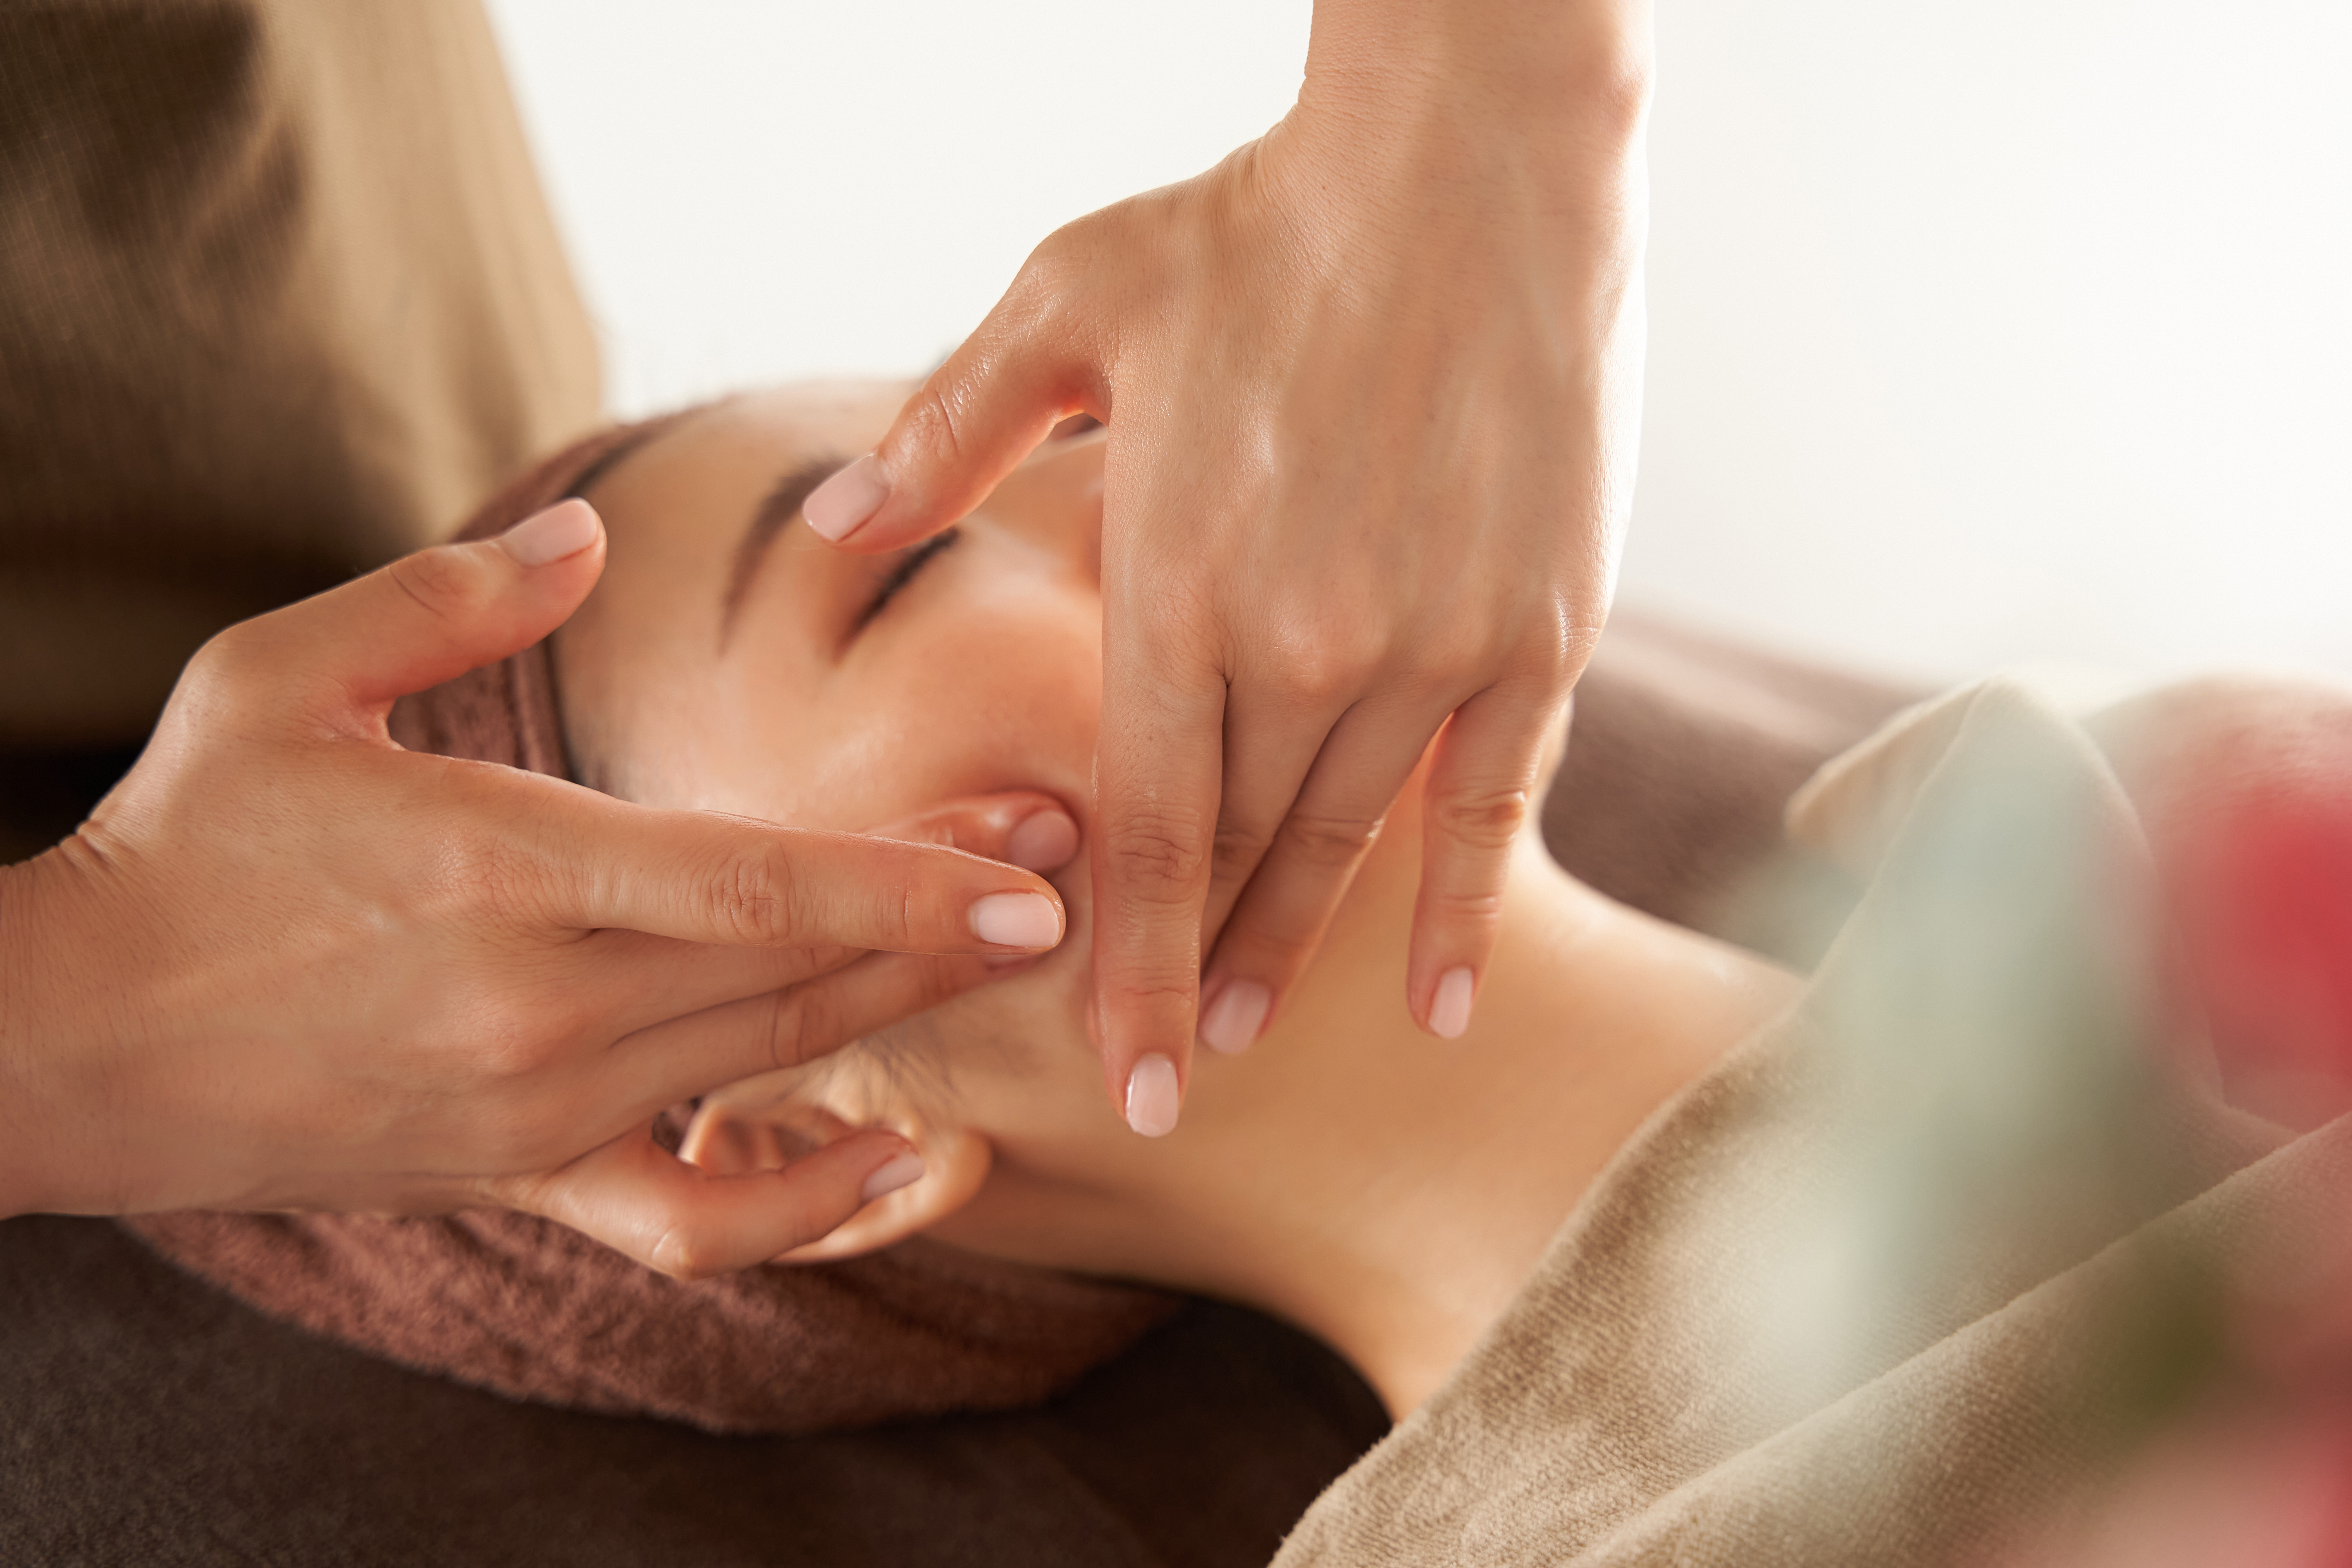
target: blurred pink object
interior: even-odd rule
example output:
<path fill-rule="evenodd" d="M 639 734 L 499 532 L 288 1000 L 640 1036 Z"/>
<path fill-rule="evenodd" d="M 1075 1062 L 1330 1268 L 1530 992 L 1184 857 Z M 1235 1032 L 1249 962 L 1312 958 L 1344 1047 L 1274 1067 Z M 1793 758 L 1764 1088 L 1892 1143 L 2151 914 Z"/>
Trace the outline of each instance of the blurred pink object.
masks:
<path fill-rule="evenodd" d="M 2197 987 L 2231 1100 L 2297 1130 L 2309 1130 L 2352 1108 L 2352 781 L 2345 781 L 2340 793 L 2274 788 L 2248 792 L 2203 830 L 2204 842 L 2194 847 L 2181 920 Z"/>
<path fill-rule="evenodd" d="M 1991 1561 L 2000 1568 L 2352 1568 L 2352 1403 L 2339 1398 L 2315 1406 L 2242 1409 L 2191 1424 L 2155 1443 L 2099 1504 Z"/>

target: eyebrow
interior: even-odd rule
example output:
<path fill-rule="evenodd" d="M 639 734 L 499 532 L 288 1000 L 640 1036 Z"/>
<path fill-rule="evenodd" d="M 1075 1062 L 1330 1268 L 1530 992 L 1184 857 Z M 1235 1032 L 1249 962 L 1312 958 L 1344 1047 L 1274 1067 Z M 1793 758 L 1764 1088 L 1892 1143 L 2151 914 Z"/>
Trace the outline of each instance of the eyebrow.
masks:
<path fill-rule="evenodd" d="M 725 650 L 735 621 L 775 537 L 798 516 L 807 497 L 815 488 L 849 461 L 845 456 L 824 455 L 804 463 L 784 475 L 754 509 L 734 552 L 721 598 L 719 639 L 721 651 Z"/>

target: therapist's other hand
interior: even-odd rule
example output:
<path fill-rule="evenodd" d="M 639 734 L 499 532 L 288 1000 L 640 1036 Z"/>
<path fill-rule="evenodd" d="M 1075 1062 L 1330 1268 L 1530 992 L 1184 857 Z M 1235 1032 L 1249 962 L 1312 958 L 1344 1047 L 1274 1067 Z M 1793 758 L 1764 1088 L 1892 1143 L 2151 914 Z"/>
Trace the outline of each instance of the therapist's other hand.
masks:
<path fill-rule="evenodd" d="M 819 1054 L 982 982 L 1058 942 L 1066 919 L 1054 889 L 1034 873 L 981 858 L 1042 845 L 1066 860 L 1076 842 L 1061 805 L 1034 793 L 961 803 L 891 830 L 898 839 L 801 831 L 711 813 L 647 810 L 548 776 L 401 750 L 385 732 L 392 702 L 539 641 L 576 608 L 602 571 L 604 530 L 586 502 L 565 501 L 493 541 L 429 549 L 337 590 L 225 631 L 191 662 L 145 754 L 74 838 L 0 878 L 0 1212 L 123 1213 L 188 1207 L 431 1212 L 499 1203 L 549 1215 L 669 1273 L 700 1274 L 764 1259 L 822 1235 L 920 1166 L 895 1137 L 862 1134 L 783 1171 L 716 1179 L 674 1159 L 650 1134 L 661 1109 L 720 1085 Z"/>
<path fill-rule="evenodd" d="M 1396 795 L 1433 741 L 1405 1005 L 1435 1035 L 1461 1035 L 1494 942 L 1510 843 L 1532 806 L 1539 758 L 1605 618 L 1633 476 L 1640 395 L 1647 7 L 1617 4 L 1321 0 L 1299 103 L 1279 126 L 1203 175 L 1095 213 L 1047 238 L 986 321 L 907 405 L 878 447 L 811 495 L 803 512 L 814 530 L 856 551 L 897 548 L 966 513 L 1066 416 L 1089 414 L 1108 423 L 1102 553 L 1105 684 L 1095 822 L 1096 1021 L 1108 1086 L 1139 1132 L 1172 1128 L 1194 1038 L 1235 1052 L 1255 1040 L 1309 959 Z"/>

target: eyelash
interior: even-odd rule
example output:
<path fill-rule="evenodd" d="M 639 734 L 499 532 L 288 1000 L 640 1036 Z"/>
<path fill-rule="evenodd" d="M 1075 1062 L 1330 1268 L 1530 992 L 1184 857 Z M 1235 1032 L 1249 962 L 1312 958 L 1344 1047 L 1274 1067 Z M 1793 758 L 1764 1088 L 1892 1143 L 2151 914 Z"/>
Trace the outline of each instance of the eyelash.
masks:
<path fill-rule="evenodd" d="M 961 530 L 951 528 L 929 539 L 902 557 L 859 615 L 851 630 L 852 637 L 861 632 L 915 576 L 936 557 L 961 539 Z"/>

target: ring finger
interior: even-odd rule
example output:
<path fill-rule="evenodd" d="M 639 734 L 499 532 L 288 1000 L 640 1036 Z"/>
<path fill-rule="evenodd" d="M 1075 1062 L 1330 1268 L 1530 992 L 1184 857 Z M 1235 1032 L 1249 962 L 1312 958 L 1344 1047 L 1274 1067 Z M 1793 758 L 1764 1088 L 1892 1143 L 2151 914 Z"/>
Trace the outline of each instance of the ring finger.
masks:
<path fill-rule="evenodd" d="M 1358 705 L 1334 728 L 1224 927 L 1203 982 L 1202 1041 L 1228 1054 L 1248 1048 L 1320 943 L 1331 918 L 1444 713 L 1442 710 Z"/>

